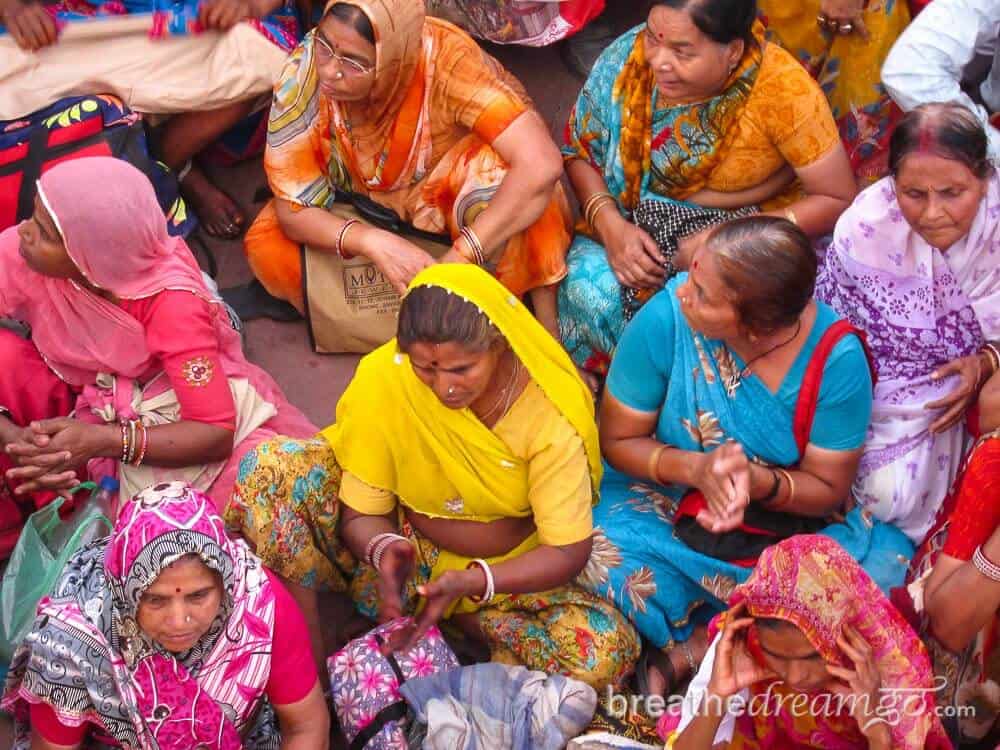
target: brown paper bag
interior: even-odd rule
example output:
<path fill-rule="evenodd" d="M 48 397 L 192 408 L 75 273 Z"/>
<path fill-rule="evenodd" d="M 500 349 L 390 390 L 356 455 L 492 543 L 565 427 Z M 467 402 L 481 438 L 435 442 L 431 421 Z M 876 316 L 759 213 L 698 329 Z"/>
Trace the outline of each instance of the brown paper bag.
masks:
<path fill-rule="evenodd" d="M 319 353 L 368 353 L 395 336 L 400 299 L 392 285 L 371 260 L 363 257 L 344 260 L 335 255 L 302 246 L 302 260 L 305 313 L 314 350 Z M 450 245 L 408 236 L 405 237 L 437 259 L 450 250 Z M 360 218 L 351 205 L 337 203 L 330 212 L 343 218 Z"/>

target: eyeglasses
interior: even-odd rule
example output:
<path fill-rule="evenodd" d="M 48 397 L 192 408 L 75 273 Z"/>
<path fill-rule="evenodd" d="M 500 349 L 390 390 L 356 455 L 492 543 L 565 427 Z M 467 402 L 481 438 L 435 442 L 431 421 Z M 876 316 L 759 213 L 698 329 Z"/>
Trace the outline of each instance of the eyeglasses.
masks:
<path fill-rule="evenodd" d="M 348 76 L 359 76 L 366 75 L 372 72 L 374 68 L 365 66 L 355 60 L 339 55 L 331 48 L 329 44 L 317 36 L 313 39 L 316 46 L 317 61 L 322 64 L 328 63 L 331 59 L 337 62 L 342 72 Z"/>

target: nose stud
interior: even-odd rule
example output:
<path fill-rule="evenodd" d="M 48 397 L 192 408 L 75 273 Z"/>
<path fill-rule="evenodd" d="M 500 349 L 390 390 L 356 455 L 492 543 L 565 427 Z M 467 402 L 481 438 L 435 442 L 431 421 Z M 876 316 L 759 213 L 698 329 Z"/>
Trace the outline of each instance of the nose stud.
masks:
<path fill-rule="evenodd" d="M 448 396 L 449 395 L 453 395 L 455 390 L 454 387 L 449 387 L 447 391 Z"/>

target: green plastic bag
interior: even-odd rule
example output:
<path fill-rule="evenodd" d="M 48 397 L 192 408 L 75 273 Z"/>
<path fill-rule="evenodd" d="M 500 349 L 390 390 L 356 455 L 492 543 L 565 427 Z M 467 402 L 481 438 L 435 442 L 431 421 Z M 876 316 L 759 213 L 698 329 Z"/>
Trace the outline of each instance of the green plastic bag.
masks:
<path fill-rule="evenodd" d="M 0 663 L 9 663 L 17 647 L 28 633 L 34 620 L 38 602 L 49 592 L 71 556 L 86 544 L 109 534 L 113 526 L 96 500 L 97 491 L 94 484 L 87 482 L 75 489 L 92 489 L 91 497 L 65 521 L 61 520 L 58 512 L 64 501 L 61 497 L 32 514 L 26 522 L 10 558 L 0 586 Z"/>

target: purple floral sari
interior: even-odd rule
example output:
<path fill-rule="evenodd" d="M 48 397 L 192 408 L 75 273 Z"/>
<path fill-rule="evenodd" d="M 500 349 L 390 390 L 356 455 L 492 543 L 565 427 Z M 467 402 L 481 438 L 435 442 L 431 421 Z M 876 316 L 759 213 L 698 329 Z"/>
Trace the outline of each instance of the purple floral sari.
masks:
<path fill-rule="evenodd" d="M 951 360 L 974 353 L 987 340 L 1000 339 L 1000 181 L 994 174 L 970 231 L 964 238 L 945 250 L 932 247 L 911 228 L 900 211 L 893 178 L 887 177 L 863 191 L 839 220 L 816 286 L 816 294 L 867 333 L 878 373 L 872 421 L 854 490 L 855 497 L 878 517 L 901 528 L 917 544 L 923 539 L 957 474 L 971 441 L 963 422 L 937 435 L 928 428 L 941 412 L 925 409 L 925 404 L 945 396 L 957 387 L 956 377 L 933 381 L 931 372 Z"/>

